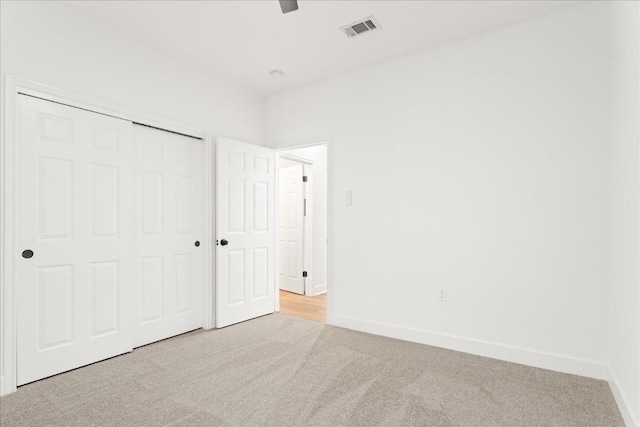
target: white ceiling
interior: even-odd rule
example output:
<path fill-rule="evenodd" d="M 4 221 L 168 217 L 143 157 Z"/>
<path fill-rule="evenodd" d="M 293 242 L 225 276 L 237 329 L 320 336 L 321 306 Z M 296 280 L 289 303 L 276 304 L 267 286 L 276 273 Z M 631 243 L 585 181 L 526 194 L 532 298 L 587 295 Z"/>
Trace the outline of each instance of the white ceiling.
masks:
<path fill-rule="evenodd" d="M 299 0 L 299 11 L 282 14 L 277 0 L 252 1 L 77 1 L 66 3 L 71 7 L 118 30 L 142 39 L 176 58 L 205 67 L 212 72 L 267 95 L 328 78 L 370 65 L 446 44 L 552 13 L 584 3 L 580 1 L 362 1 Z M 374 14 L 381 26 L 381 30 L 350 39 L 337 28 Z M 281 80 L 273 80 L 268 73 L 273 69 L 282 69 L 286 76 Z"/>

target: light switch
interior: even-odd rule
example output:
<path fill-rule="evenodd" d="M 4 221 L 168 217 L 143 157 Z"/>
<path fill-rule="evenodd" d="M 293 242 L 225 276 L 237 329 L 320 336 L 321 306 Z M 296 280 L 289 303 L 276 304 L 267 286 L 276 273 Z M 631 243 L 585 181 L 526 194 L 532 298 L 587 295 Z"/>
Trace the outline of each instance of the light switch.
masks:
<path fill-rule="evenodd" d="M 347 190 L 349 191 L 346 191 L 346 196 L 345 200 L 346 202 L 346 206 L 352 206 L 352 194 L 351 190 Z"/>

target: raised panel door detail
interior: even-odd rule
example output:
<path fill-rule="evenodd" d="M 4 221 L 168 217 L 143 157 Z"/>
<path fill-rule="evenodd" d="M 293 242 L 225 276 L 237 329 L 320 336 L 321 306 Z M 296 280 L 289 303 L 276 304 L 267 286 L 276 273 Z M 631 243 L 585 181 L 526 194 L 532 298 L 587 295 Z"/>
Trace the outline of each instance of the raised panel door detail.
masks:
<path fill-rule="evenodd" d="M 109 128 L 101 126 L 93 126 L 93 136 L 94 148 L 101 149 L 116 151 L 118 150 L 118 143 L 119 137 L 117 129 Z"/>
<path fill-rule="evenodd" d="M 40 267 L 38 274 L 38 287 L 37 310 L 39 330 L 39 342 L 38 351 L 47 350 L 71 344 L 73 340 L 74 302 L 74 269 L 72 265 L 59 265 L 61 266 Z"/>
<path fill-rule="evenodd" d="M 144 155 L 147 159 L 159 161 L 163 160 L 163 145 L 161 140 L 144 139 L 142 142 Z"/>
<path fill-rule="evenodd" d="M 294 230 L 298 228 L 299 202 L 299 195 L 295 193 L 289 193 L 288 196 L 287 215 L 288 229 Z"/>
<path fill-rule="evenodd" d="M 253 195 L 253 223 L 254 231 L 261 232 L 268 231 L 268 202 L 269 192 L 268 183 L 264 182 L 254 182 Z"/>
<path fill-rule="evenodd" d="M 287 216 L 286 213 L 287 203 L 286 205 L 287 198 L 287 194 L 285 193 L 280 193 L 278 203 L 279 201 L 278 210 L 279 208 L 278 221 L 278 226 L 280 230 L 281 230 L 285 229 L 287 221 L 286 220 Z"/>
<path fill-rule="evenodd" d="M 192 295 L 193 287 L 191 271 L 192 267 L 192 253 L 174 255 L 175 271 L 176 275 L 175 279 L 176 287 L 176 311 L 179 313 L 191 310 Z"/>
<path fill-rule="evenodd" d="M 245 170 L 246 166 L 246 161 L 245 154 L 241 152 L 230 151 L 228 154 L 228 166 L 235 169 L 241 170 Z"/>
<path fill-rule="evenodd" d="M 39 204 L 38 208 L 39 224 L 39 236 L 40 240 L 51 239 L 69 239 L 73 237 L 73 205 L 74 199 L 73 186 L 74 174 L 72 161 L 46 158 L 39 158 L 38 182 Z"/>
<path fill-rule="evenodd" d="M 191 228 L 192 204 L 191 197 L 192 180 L 191 177 L 185 176 L 175 176 L 175 185 L 176 191 L 175 198 L 176 220 L 176 232 L 182 234 L 191 233 Z"/>
<path fill-rule="evenodd" d="M 278 259 L 278 265 L 277 274 L 281 277 L 285 277 L 285 273 L 287 270 L 287 264 L 288 252 L 284 252 L 287 250 L 287 242 L 283 240 L 277 241 Z"/>
<path fill-rule="evenodd" d="M 65 143 L 71 145 L 73 144 L 73 121 L 67 118 L 52 116 L 54 115 L 40 114 L 40 134 L 42 139 L 47 140 L 51 140 Z"/>
<path fill-rule="evenodd" d="M 253 299 L 266 297 L 269 295 L 268 282 L 269 250 L 265 247 L 263 248 L 254 248 L 253 253 L 253 287 L 254 285 L 253 294 Z"/>
<path fill-rule="evenodd" d="M 162 174 L 154 172 L 142 171 L 140 174 L 140 202 L 142 206 L 141 230 L 144 235 L 157 235 L 162 233 L 162 205 L 163 183 L 163 178 Z"/>
<path fill-rule="evenodd" d="M 91 201 L 92 237 L 96 238 L 111 237 L 117 237 L 119 220 L 118 216 L 119 208 L 119 168 L 116 166 L 99 165 L 93 164 L 91 167 Z"/>
<path fill-rule="evenodd" d="M 245 251 L 241 249 L 241 250 L 228 250 L 227 261 L 227 302 L 229 304 L 236 304 L 244 302 L 245 296 Z"/>
<path fill-rule="evenodd" d="M 291 278 L 296 278 L 300 275 L 299 269 L 298 262 L 297 264 L 298 258 L 298 247 L 299 243 L 295 241 L 288 241 L 288 276 Z"/>
<path fill-rule="evenodd" d="M 267 174 L 269 173 L 269 158 L 258 156 L 254 156 L 254 171 L 259 172 Z"/>
<path fill-rule="evenodd" d="M 142 322 L 146 322 L 158 320 L 162 317 L 163 293 L 163 256 L 156 256 L 154 257 L 145 257 L 140 260 L 141 276 L 141 289 L 140 296 L 141 318 Z"/>
<path fill-rule="evenodd" d="M 118 261 L 107 261 L 103 262 L 95 262 L 91 263 L 91 288 L 92 310 L 92 320 L 91 337 L 93 338 L 115 332 L 119 330 L 118 319 L 119 321 L 119 276 Z"/>
<path fill-rule="evenodd" d="M 189 143 L 184 143 L 184 142 L 177 145 L 175 152 L 175 161 L 177 165 L 190 165 L 191 161 L 191 151 Z"/>
<path fill-rule="evenodd" d="M 227 187 L 228 195 L 228 210 L 227 215 L 228 223 L 227 232 L 244 232 L 245 228 L 245 180 L 238 178 L 228 179 L 228 189 Z"/>

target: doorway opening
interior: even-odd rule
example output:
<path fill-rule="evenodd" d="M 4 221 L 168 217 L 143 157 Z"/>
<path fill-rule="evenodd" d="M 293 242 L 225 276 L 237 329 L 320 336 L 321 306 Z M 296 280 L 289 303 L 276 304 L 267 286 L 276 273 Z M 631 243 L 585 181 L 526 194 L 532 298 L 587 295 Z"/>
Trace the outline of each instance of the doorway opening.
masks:
<path fill-rule="evenodd" d="M 276 276 L 278 301 L 277 310 L 282 314 L 323 322 L 326 322 L 327 274 L 327 145 L 325 143 L 284 149 L 277 152 L 277 172 L 276 176 L 278 197 L 276 234 L 277 250 Z"/>

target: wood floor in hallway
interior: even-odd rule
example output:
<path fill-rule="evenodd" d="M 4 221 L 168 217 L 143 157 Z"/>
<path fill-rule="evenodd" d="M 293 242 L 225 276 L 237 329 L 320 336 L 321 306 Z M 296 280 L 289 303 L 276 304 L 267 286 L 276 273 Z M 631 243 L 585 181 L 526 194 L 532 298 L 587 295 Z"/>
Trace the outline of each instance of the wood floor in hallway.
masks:
<path fill-rule="evenodd" d="M 322 322 L 326 322 L 326 294 L 327 293 L 315 296 L 307 296 L 281 290 L 279 291 L 280 301 L 280 308 L 279 313 L 281 314 Z"/>

